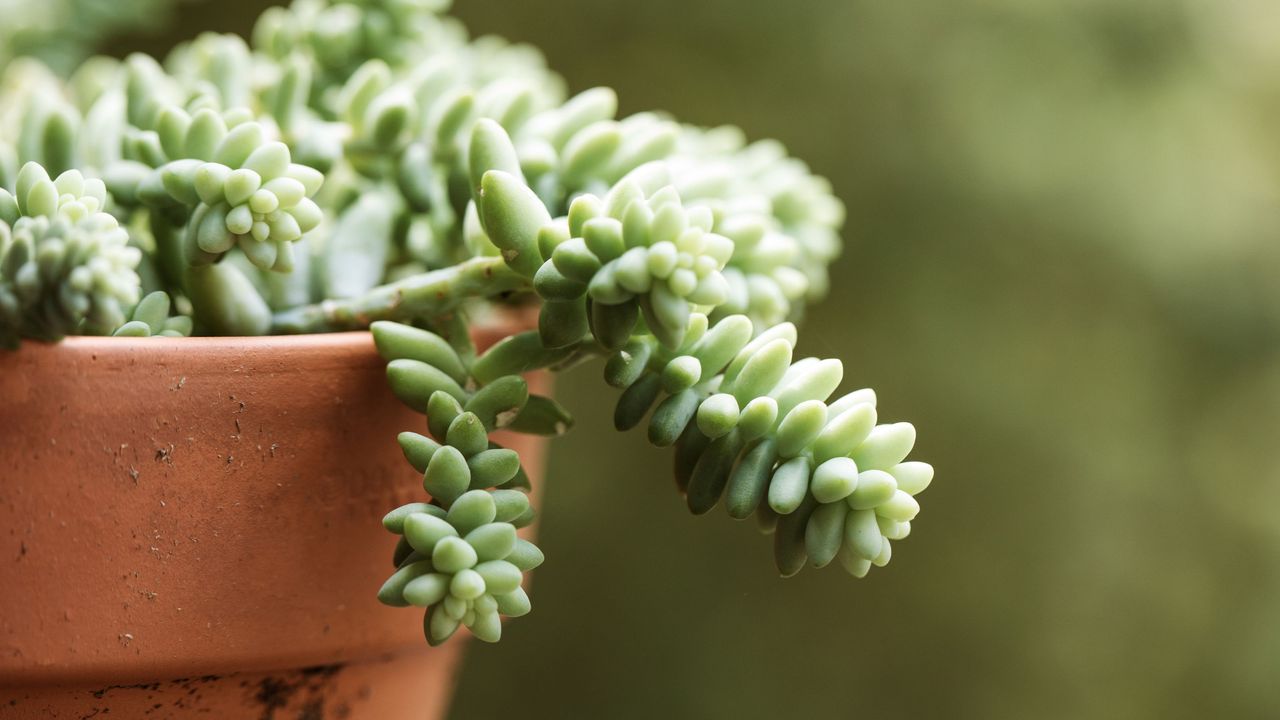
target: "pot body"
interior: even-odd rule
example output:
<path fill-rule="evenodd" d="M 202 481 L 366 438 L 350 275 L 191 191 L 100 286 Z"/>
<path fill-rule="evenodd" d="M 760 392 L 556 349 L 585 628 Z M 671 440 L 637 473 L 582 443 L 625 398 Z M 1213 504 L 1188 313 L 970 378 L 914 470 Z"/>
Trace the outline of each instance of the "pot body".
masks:
<path fill-rule="evenodd" d="M 369 333 L 345 333 L 279 338 L 72 338 L 58 345 L 29 344 L 0 358 L 0 717 L 127 717 L 432 718 L 445 712 L 460 649 L 457 639 L 436 650 L 424 646 L 421 612 L 383 607 L 374 595 L 390 571 L 395 537 L 381 529 L 380 516 L 402 503 L 425 499 L 420 476 L 405 462 L 395 439 L 398 431 L 426 432 L 424 418 L 406 408 L 390 393 Z M 540 484 L 543 442 L 523 435 L 497 439 L 520 452 L 536 489 Z M 510 332 L 479 331 L 476 344 L 485 347 Z M 530 389 L 546 393 L 546 376 L 534 375 Z"/>

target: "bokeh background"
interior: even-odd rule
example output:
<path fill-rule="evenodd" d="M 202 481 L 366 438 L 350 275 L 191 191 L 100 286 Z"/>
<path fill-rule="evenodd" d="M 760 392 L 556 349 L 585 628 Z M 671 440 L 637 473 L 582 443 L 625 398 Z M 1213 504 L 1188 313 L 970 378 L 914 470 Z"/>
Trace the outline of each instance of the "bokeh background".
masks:
<path fill-rule="evenodd" d="M 913 421 L 921 432 L 917 453 L 939 469 L 911 538 L 896 547 L 893 565 L 856 582 L 835 569 L 778 580 L 766 538 L 720 515 L 693 520 L 672 490 L 667 455 L 610 428 L 611 400 L 592 365 L 562 376 L 558 394 L 579 415 L 579 429 L 559 442 L 551 462 L 541 541 L 552 561 L 537 572 L 533 615 L 509 626 L 500 647 L 472 646 L 453 712 L 457 718 L 493 717 L 514 710 L 530 718 L 891 717 L 1006 718 L 1276 718 L 1280 712 L 1280 7 L 1267 0 L 1083 0 L 1055 4 L 1005 0 L 645 0 L 457 0 L 454 11 L 478 34 L 495 33 L 540 46 L 574 91 L 605 83 L 619 89 L 624 112 L 658 108 L 698 124 L 736 123 L 752 137 L 776 137 L 832 181 L 849 208 L 846 255 L 835 265 L 833 292 L 805 321 L 801 350 L 846 360 L 848 383 L 877 387 L 884 419 Z M 267 0 L 188 0 L 165 25 L 155 12 L 94 29 L 120 31 L 99 46 L 115 55 L 139 48 L 157 53 L 202 28 L 245 33 Z"/>

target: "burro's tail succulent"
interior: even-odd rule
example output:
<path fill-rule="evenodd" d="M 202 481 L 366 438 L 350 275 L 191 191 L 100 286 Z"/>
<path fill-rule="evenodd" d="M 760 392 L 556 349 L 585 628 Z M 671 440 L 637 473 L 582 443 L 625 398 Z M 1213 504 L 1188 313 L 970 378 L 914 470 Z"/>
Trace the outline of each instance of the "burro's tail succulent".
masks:
<path fill-rule="evenodd" d="M 427 635 L 436 643 L 460 622 L 483 623 L 483 611 L 500 611 L 504 602 L 476 604 L 491 581 L 484 572 L 459 576 L 461 566 L 489 569 L 494 557 L 465 548 L 481 524 L 451 521 L 457 502 L 484 508 L 483 523 L 500 522 L 525 505 L 499 514 L 495 488 L 507 475 L 478 475 L 472 467 L 488 447 L 479 433 L 521 423 L 529 400 L 520 372 L 566 364 L 590 355 L 605 356 L 604 381 L 622 390 L 613 419 L 621 432 L 645 424 L 652 445 L 674 448 L 675 481 L 693 514 L 705 514 L 721 503 L 735 520 L 756 516 L 763 531 L 774 535 L 774 561 L 783 576 L 836 561 L 857 578 L 889 563 L 893 542 L 905 539 L 920 508 L 916 498 L 933 480 L 930 464 L 906 460 L 916 441 L 915 427 L 905 422 L 879 424 L 876 393 L 864 388 L 833 397 L 843 380 L 843 364 L 837 359 L 796 358 L 797 329 L 790 321 L 762 328 L 744 314 L 715 315 L 730 293 L 723 272 L 736 249 L 733 240 L 714 232 L 716 213 L 704 206 L 686 207 L 662 167 L 639 166 L 603 195 L 579 194 L 558 219 L 522 178 L 510 139 L 497 124 L 483 121 L 474 129 L 470 167 L 481 229 L 513 272 L 525 276 L 542 301 L 538 330 L 510 338 L 468 364 L 443 337 L 392 322 L 373 326 L 393 389 L 409 406 L 426 413 L 434 436 L 447 439 L 443 447 L 423 438 L 401 439 L 428 492 L 443 502 L 429 510 L 399 510 L 389 516 L 388 527 L 405 535 L 398 568 L 382 592 L 386 602 L 448 602 L 428 617 Z M 417 544 L 401 518 L 406 513 L 425 529 Z M 425 555 L 448 552 L 444 567 Z M 541 417 L 568 418 L 558 410 Z"/>
<path fill-rule="evenodd" d="M 15 347 L 20 337 L 53 341 L 69 334 L 107 334 L 126 321 L 127 311 L 137 302 L 140 282 L 135 271 L 142 253 L 128 244 L 129 236 L 113 216 L 102 211 L 107 196 L 102 181 L 87 179 L 73 169 L 52 179 L 38 163 L 27 163 L 19 173 L 14 193 L 0 188 L 0 343 Z"/>
<path fill-rule="evenodd" d="M 796 574 L 807 561 L 820 568 L 838 557 L 849 572 L 858 577 L 889 561 L 891 542 L 905 538 L 919 507 L 914 497 L 932 481 L 931 465 L 905 460 L 917 437 L 910 423 L 878 424 L 876 396 L 871 390 L 858 390 L 828 401 L 844 379 L 840 360 L 793 357 L 798 333 L 791 322 L 761 328 L 745 315 L 727 315 L 708 321 L 729 298 L 723 271 L 735 251 L 735 242 L 712 231 L 718 219 L 706 206 L 685 207 L 662 167 L 641 166 L 615 184 L 602 198 L 582 194 L 570 205 L 567 217 L 554 221 L 517 177 L 500 169 L 484 170 L 476 200 L 494 243 L 512 256 L 546 258 L 534 272 L 533 287 L 544 299 L 539 333 L 546 348 L 586 342 L 608 355 L 605 382 L 623 390 L 615 414 L 615 426 L 623 431 L 641 424 L 649 410 L 648 437 L 655 446 L 675 446 L 675 475 L 692 513 L 706 513 L 723 499 L 729 515 L 741 519 L 757 513 L 764 529 L 775 532 L 775 560 L 783 575 Z M 476 136 L 499 147 L 506 138 L 490 126 Z M 494 147 L 472 157 L 504 157 L 509 149 Z"/>
<path fill-rule="evenodd" d="M 166 107 L 156 121 L 174 138 L 170 143 L 188 157 L 166 163 L 149 174 L 138 187 L 141 199 L 156 206 L 177 203 L 195 208 L 186 230 L 186 256 L 191 265 L 209 265 L 237 246 L 258 269 L 289 273 L 294 267 L 293 243 L 320 224 L 324 214 L 312 199 L 324 181 L 320 171 L 292 162 L 290 148 L 280 141 L 266 141 L 264 128 L 257 122 L 245 121 L 228 129 L 224 117 L 206 108 L 189 117 L 182 109 Z"/>
<path fill-rule="evenodd" d="M 126 322 L 119 326 L 112 334 L 116 336 L 129 337 L 184 337 L 191 335 L 193 324 L 191 318 L 183 315 L 170 316 L 171 298 L 163 291 L 156 291 L 147 295 L 132 309 Z"/>
<path fill-rule="evenodd" d="M 543 555 L 533 543 L 517 537 L 516 530 L 531 523 L 535 517 L 527 493 L 531 486 L 517 454 L 488 440 L 492 431 L 508 426 L 529 432 L 557 434 L 567 428 L 568 414 L 551 399 L 530 394 L 525 380 L 516 374 L 490 375 L 488 362 L 471 362 L 435 333 L 387 321 L 372 326 L 377 348 L 389 362 L 387 373 L 392 389 L 408 406 L 426 416 L 428 429 L 438 441 L 410 431 L 398 438 L 407 461 L 423 476 L 423 486 L 433 503 L 415 502 L 392 511 L 384 520 L 385 528 L 401 537 L 394 559 L 397 568 L 378 594 L 384 604 L 429 607 L 424 630 L 431 645 L 442 643 L 463 624 L 482 640 L 496 642 L 502 631 L 497 615 L 520 616 L 530 611 L 530 600 L 521 588 L 522 574 L 542 563 Z"/>
<path fill-rule="evenodd" d="M 262 15 L 250 40 L 207 32 L 178 47 L 162 62 L 142 55 L 89 61 L 64 81 L 34 60 L 9 63 L 0 77 L 0 344 L 84 334 L 148 336 L 283 334 L 371 328 L 394 394 L 426 419 L 398 437 L 407 462 L 422 478 L 422 497 L 385 515 L 384 527 L 399 538 L 392 573 L 377 595 L 386 605 L 426 607 L 424 632 L 431 645 L 442 643 L 464 627 L 481 640 L 498 641 L 504 616 L 522 616 L 532 608 L 521 580 L 544 556 L 525 536 L 535 517 L 520 456 L 490 439 L 496 431 L 558 436 L 574 423 L 564 406 L 529 391 L 526 374 L 598 360 L 607 385 L 620 390 L 613 421 L 620 432 L 644 426 L 650 444 L 673 449 L 675 485 L 694 514 L 723 509 L 773 535 L 775 565 L 784 576 L 837 561 L 856 578 L 889 562 L 893 544 L 908 536 L 934 469 L 909 457 L 917 437 L 909 422 L 883 423 L 874 391 L 847 388 L 840 360 L 797 357 L 797 327 L 807 304 L 823 297 L 846 211 L 827 182 L 772 141 L 748 143 L 736 127 L 695 128 L 654 112 L 619 117 L 615 91 L 594 87 L 567 98 L 563 79 L 548 71 L 536 50 L 492 38 L 470 39 L 459 23 L 439 15 L 447 0 L 300 0 Z M 478 352 L 470 343 L 470 322 L 502 304 L 537 306 L 539 325 Z"/>

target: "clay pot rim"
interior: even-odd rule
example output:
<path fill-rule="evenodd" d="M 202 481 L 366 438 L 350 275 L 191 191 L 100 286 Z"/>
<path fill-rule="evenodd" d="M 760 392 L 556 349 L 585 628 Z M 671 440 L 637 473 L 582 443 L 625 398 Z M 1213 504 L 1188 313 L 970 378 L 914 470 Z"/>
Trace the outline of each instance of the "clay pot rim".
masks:
<path fill-rule="evenodd" d="M 233 348 L 238 349 L 303 349 L 328 347 L 340 349 L 367 345 L 371 339 L 371 333 L 367 330 L 289 335 L 246 336 L 142 337 L 110 336 L 69 336 L 48 346 L 65 346 L 69 349 L 110 351 L 135 349 L 141 347 L 160 349 L 175 349 L 180 348 L 185 350 Z"/>
<path fill-rule="evenodd" d="M 349 331 L 336 333 L 276 334 L 272 336 L 129 337 L 99 336 L 70 336 L 48 345 L 63 345 L 76 350 L 123 350 L 144 344 L 148 347 L 165 348 L 187 348 L 232 347 L 258 350 L 262 348 L 349 347 L 369 343 L 370 331 Z"/>
<path fill-rule="evenodd" d="M 147 348 L 165 350 L 181 348 L 185 351 L 200 349 L 221 350 L 306 350 L 320 348 L 331 348 L 337 350 L 361 349 L 372 341 L 371 332 L 367 329 L 359 330 L 279 335 L 244 336 L 204 336 L 176 337 L 158 336 L 144 337 L 122 336 L 68 336 L 58 341 L 48 343 L 28 340 L 24 342 L 53 348 L 61 346 L 78 351 L 114 351 Z M 538 307 L 533 305 L 492 306 L 472 323 L 470 328 L 473 334 L 504 333 L 537 326 Z"/>

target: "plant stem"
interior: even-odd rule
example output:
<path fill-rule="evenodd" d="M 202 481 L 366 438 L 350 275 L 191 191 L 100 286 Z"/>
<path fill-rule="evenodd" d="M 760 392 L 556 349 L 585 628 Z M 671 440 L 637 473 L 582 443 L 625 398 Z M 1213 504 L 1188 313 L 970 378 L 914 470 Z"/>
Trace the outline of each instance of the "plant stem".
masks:
<path fill-rule="evenodd" d="M 283 311 L 274 316 L 271 330 L 272 334 L 301 334 L 363 329 L 376 320 L 405 320 L 417 317 L 442 314 L 451 310 L 466 298 L 489 297 L 507 292 L 532 288 L 529 280 L 511 270 L 501 257 L 478 257 L 453 266 L 410 277 L 374 288 L 363 295 L 353 298 L 326 300 L 319 303 Z"/>

